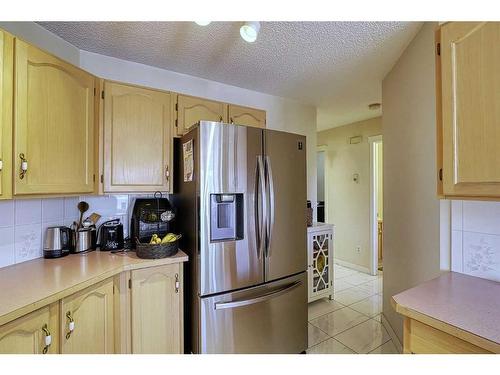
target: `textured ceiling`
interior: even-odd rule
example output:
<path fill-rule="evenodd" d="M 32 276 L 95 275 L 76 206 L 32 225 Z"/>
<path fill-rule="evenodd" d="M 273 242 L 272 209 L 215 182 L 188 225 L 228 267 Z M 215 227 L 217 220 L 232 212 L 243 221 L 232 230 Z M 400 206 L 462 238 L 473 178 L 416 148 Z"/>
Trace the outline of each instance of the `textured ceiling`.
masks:
<path fill-rule="evenodd" d="M 381 81 L 420 27 L 422 23 L 404 22 L 263 22 L 256 42 L 252 44 L 244 42 L 239 35 L 240 22 L 214 22 L 203 28 L 192 22 L 39 22 L 43 27 L 55 33 L 80 49 L 137 62 L 279 96 L 293 98 L 318 107 L 318 129 L 324 129 L 380 115 L 381 111 L 371 111 L 366 107 L 369 103 L 381 101 Z"/>

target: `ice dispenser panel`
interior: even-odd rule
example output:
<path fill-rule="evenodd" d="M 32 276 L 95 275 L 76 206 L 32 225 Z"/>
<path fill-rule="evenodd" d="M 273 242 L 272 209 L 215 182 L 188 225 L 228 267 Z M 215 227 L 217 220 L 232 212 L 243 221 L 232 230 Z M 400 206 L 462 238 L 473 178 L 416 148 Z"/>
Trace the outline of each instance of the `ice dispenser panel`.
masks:
<path fill-rule="evenodd" d="M 210 227 L 211 241 L 228 241 L 242 239 L 243 237 L 243 194 L 239 193 L 234 194 L 211 194 L 211 210 Z"/>

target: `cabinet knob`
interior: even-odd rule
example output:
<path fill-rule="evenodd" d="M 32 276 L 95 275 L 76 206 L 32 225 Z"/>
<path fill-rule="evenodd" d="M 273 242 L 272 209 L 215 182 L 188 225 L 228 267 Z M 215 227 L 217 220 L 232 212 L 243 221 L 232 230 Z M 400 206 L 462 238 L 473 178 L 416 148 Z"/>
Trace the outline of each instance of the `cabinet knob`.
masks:
<path fill-rule="evenodd" d="M 65 336 L 67 340 L 69 339 L 71 335 L 75 328 L 75 323 L 70 311 L 69 310 L 66 314 L 66 315 L 68 322 L 68 331 Z"/>
<path fill-rule="evenodd" d="M 3 169 L 3 161 L 4 160 L 0 159 L 0 173 Z"/>
<path fill-rule="evenodd" d="M 46 323 L 42 328 L 43 331 L 45 335 L 45 337 L 44 341 L 45 345 L 43 349 L 43 354 L 47 354 L 48 351 L 52 341 L 51 333 L 48 329 L 48 327 Z"/>
<path fill-rule="evenodd" d="M 178 293 L 179 293 L 180 285 L 180 283 L 178 274 L 175 274 L 175 292 Z"/>
<path fill-rule="evenodd" d="M 220 118 L 220 122 L 223 122 L 223 116 L 220 116 L 219 120 Z"/>
<path fill-rule="evenodd" d="M 28 170 L 28 163 L 25 157 L 24 153 L 20 153 L 19 156 L 21 160 L 19 176 L 20 179 L 22 180 L 25 176 Z"/>

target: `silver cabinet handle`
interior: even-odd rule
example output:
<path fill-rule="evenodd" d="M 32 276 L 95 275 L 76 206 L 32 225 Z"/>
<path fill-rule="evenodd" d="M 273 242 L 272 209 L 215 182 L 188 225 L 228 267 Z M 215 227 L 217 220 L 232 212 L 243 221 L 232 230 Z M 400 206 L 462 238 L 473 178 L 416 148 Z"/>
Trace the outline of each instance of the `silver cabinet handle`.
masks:
<path fill-rule="evenodd" d="M 3 161 L 4 160 L 0 159 L 0 173 L 3 169 Z"/>
<path fill-rule="evenodd" d="M 266 225 L 267 233 L 267 257 L 271 257 L 271 250 L 272 234 L 274 225 L 275 215 L 275 199 L 273 178 L 273 174 L 271 165 L 271 161 L 268 155 L 265 158 L 266 164 L 267 178 L 268 182 L 267 184 L 269 201 L 268 199 L 269 207 L 269 217 L 267 221 L 267 227 Z"/>
<path fill-rule="evenodd" d="M 215 303 L 214 308 L 216 310 L 232 308 L 240 307 L 258 303 L 266 301 L 279 296 L 285 294 L 299 286 L 303 281 L 296 281 L 296 282 L 289 284 L 283 288 L 273 292 L 254 298 L 243 300 L 219 303 Z"/>

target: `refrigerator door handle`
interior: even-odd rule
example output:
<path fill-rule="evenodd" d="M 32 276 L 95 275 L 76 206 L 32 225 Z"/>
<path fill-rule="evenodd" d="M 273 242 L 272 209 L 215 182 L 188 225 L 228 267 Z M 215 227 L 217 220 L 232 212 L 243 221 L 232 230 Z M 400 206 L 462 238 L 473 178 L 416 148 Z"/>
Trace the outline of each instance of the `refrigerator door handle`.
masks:
<path fill-rule="evenodd" d="M 263 251 L 265 244 L 265 224 L 267 220 L 267 211 L 266 204 L 262 204 L 262 202 L 266 202 L 265 178 L 264 165 L 263 160 L 261 155 L 257 156 L 256 178 L 255 201 L 255 210 L 256 240 L 258 260 L 262 257 Z M 261 207 L 263 208 L 261 213 Z"/>
<path fill-rule="evenodd" d="M 267 236 L 266 257 L 271 257 L 271 247 L 272 235 L 274 226 L 275 210 L 275 199 L 274 188 L 273 175 L 270 157 L 268 156 L 265 157 L 266 165 L 267 178 L 268 184 L 267 183 L 268 193 L 268 197 L 270 198 L 265 200 L 269 205 L 269 216 L 266 224 Z"/>
<path fill-rule="evenodd" d="M 281 295 L 285 294 L 299 286 L 303 281 L 296 281 L 293 283 L 289 284 L 282 288 L 276 291 L 253 298 L 242 300 L 238 300 L 229 302 L 215 303 L 214 305 L 214 309 L 217 310 L 233 308 L 241 307 L 266 301 Z"/>

